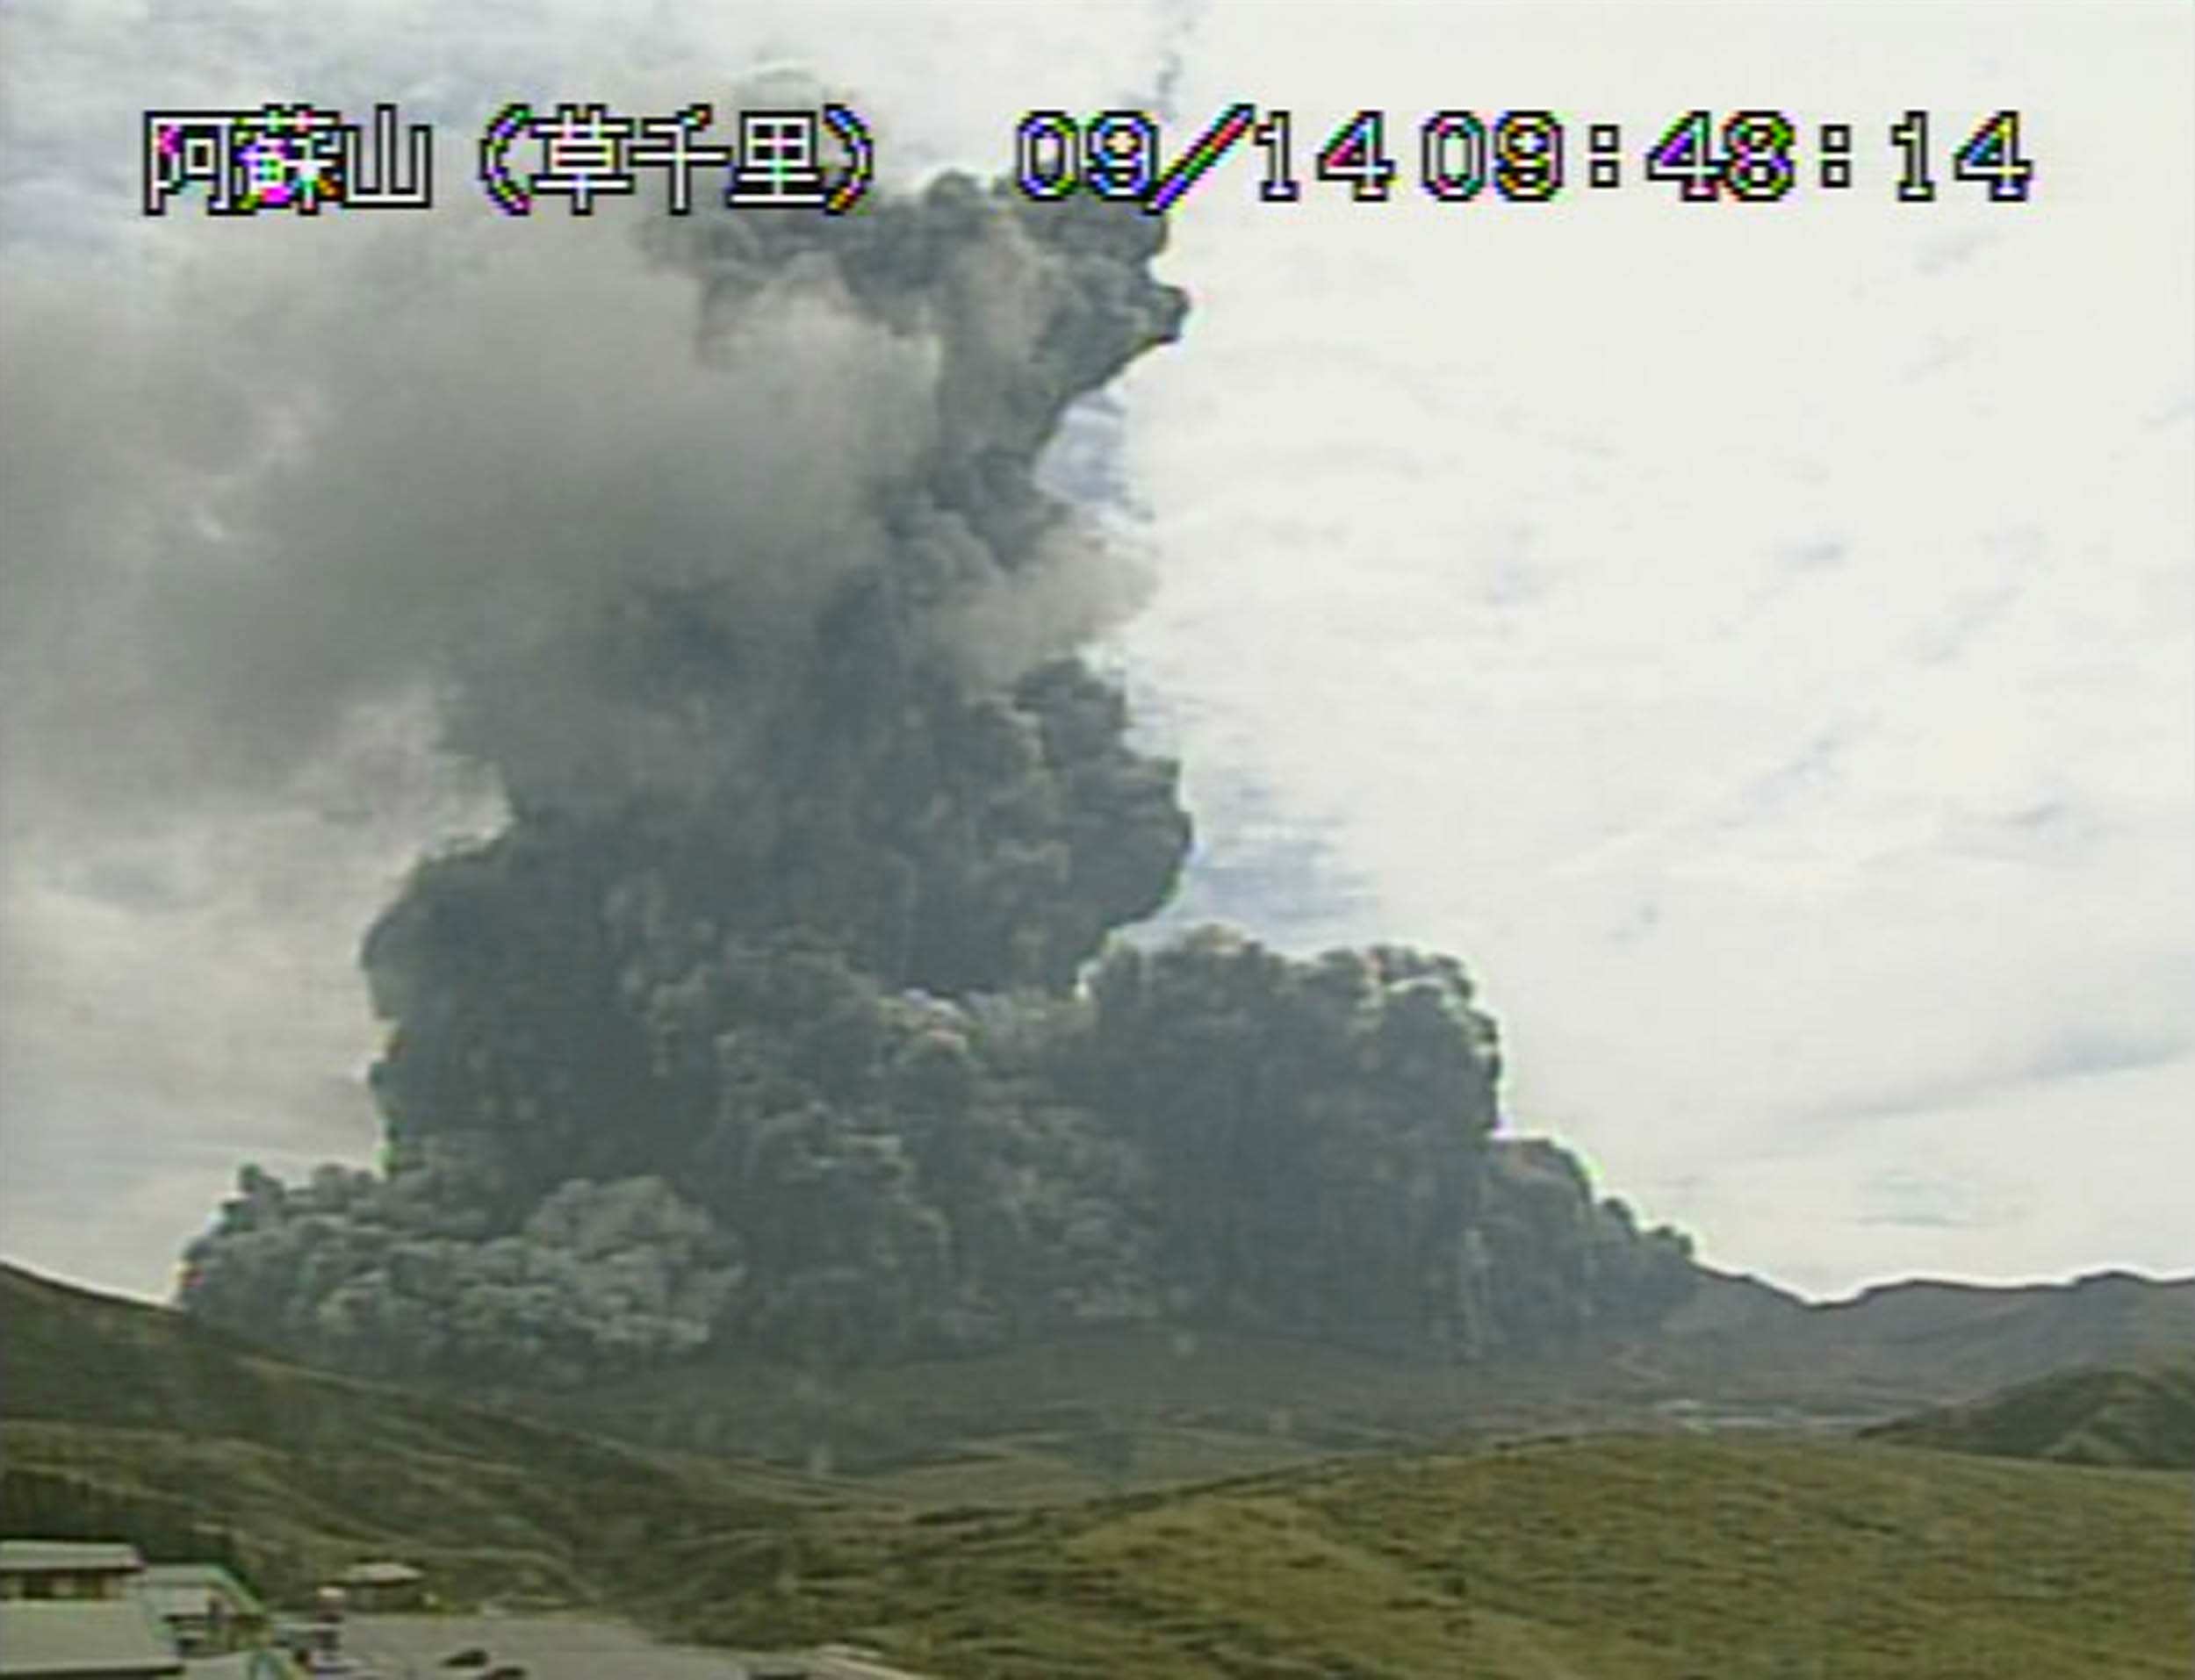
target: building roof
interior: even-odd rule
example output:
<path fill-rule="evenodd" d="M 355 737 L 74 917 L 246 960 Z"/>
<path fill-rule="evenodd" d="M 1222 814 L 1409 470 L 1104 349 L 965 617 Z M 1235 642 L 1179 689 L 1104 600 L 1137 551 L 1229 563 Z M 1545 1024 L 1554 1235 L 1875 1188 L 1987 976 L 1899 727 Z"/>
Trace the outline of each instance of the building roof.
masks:
<path fill-rule="evenodd" d="M 345 1571 L 340 1578 L 346 1586 L 385 1586 L 414 1583 L 424 1579 L 422 1572 L 413 1567 L 394 1561 L 361 1562 Z"/>
<path fill-rule="evenodd" d="M 146 1584 L 218 1586 L 227 1590 L 241 1590 L 241 1584 L 222 1565 L 208 1562 L 157 1562 L 145 1565 L 142 1579 Z"/>
<path fill-rule="evenodd" d="M 189 1680 L 293 1680 L 299 1671 L 272 1653 L 263 1650 L 247 1650 L 216 1656 L 191 1658 L 184 1669 Z"/>
<path fill-rule="evenodd" d="M 0 1676 L 6 1680 L 59 1680 L 68 1676 L 182 1676 L 185 1666 L 146 1607 L 131 1601 L 14 1601 L 0 1602 Z"/>
<path fill-rule="evenodd" d="M 207 1595 L 218 1595 L 227 1600 L 232 1612 L 263 1616 L 264 1607 L 251 1590 L 220 1564 L 195 1563 L 149 1564 L 133 1584 L 138 1595 L 166 1614 L 203 1612 Z"/>
<path fill-rule="evenodd" d="M 239 1599 L 211 1583 L 173 1583 L 135 1588 L 134 1597 L 165 1620 L 211 1618 L 217 1602 L 220 1606 L 220 1614 L 231 1622 L 256 1622 L 264 1620 L 264 1612 L 254 1599 Z"/>
<path fill-rule="evenodd" d="M 0 1540 L 0 1574 L 74 1571 L 133 1572 L 143 1569 L 143 1560 L 134 1547 L 126 1542 L 92 1542 L 39 1540 Z"/>

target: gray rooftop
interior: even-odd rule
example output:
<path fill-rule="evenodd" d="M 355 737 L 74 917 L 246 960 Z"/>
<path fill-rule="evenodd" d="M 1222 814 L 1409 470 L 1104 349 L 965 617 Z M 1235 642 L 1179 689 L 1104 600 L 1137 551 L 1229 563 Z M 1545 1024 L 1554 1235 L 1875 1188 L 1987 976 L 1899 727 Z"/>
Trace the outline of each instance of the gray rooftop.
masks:
<path fill-rule="evenodd" d="M 189 1680 L 294 1680 L 299 1670 L 270 1651 L 248 1650 L 218 1656 L 187 1659 L 184 1670 Z"/>
<path fill-rule="evenodd" d="M 181 1584 L 218 1586 L 234 1589 L 239 1584 L 225 1568 L 218 1564 L 205 1562 L 149 1563 L 144 1567 L 143 1578 L 148 1584 Z"/>
<path fill-rule="evenodd" d="M 181 1676 L 185 1672 L 184 1662 L 145 1607 L 135 1602 L 0 1601 L 0 1676 L 7 1680 L 59 1680 L 70 1676 L 97 1676 L 107 1680 L 133 1676 Z"/>
<path fill-rule="evenodd" d="M 93 1542 L 37 1540 L 0 1540 L 0 1573 L 34 1573 L 68 1571 L 134 1571 L 143 1569 L 143 1560 L 134 1547 L 126 1542 Z"/>
<path fill-rule="evenodd" d="M 140 1595 L 166 1611 L 193 1598 L 202 1606 L 205 1595 L 219 1594 L 233 1607 L 254 1614 L 263 1614 L 263 1606 L 251 1590 L 220 1565 L 210 1563 L 149 1564 L 133 1584 Z"/>
<path fill-rule="evenodd" d="M 393 1561 L 378 1561 L 359 1563 L 346 1570 L 340 1578 L 344 1584 L 370 1586 L 406 1584 L 423 1580 L 423 1573 L 411 1566 Z"/>

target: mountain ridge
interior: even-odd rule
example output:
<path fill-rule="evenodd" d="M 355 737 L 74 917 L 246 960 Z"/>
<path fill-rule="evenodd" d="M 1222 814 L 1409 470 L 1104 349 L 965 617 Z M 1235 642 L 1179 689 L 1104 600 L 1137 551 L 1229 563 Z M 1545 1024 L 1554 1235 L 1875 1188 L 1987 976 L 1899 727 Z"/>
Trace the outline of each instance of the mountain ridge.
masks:
<path fill-rule="evenodd" d="M 1837 1431 L 1961 1404 L 2069 1368 L 2136 1362 L 2195 1345 L 2195 1282 L 2112 1272 L 2055 1284 L 1883 1287 L 1843 1304 L 1811 1304 L 1751 1276 L 1700 1268 L 1699 1287 L 1656 1335 L 1584 1342 L 1547 1357 L 1472 1362 L 1385 1358 L 1306 1340 L 1167 1327 L 1103 1328 L 1003 1352 L 903 1361 L 826 1375 L 759 1361 L 705 1357 L 560 1394 L 367 1382 L 299 1361 L 169 1307 L 102 1295 L 0 1262 L 11 1368 L 5 1415 L 205 1430 L 281 1408 L 272 1397 L 307 1380 L 342 1412 L 363 1392 L 399 1392 L 459 1411 L 435 1428 L 471 1441 L 507 1416 L 567 1437 L 786 1469 L 904 1474 L 909 1492 L 953 1483 L 943 1465 L 988 1465 L 986 1484 L 1038 1497 L 1271 1467 L 1347 1450 L 1394 1448 L 1543 1430 L 1696 1427 L 1702 1419 Z M 145 1376 L 126 1351 L 148 1338 L 166 1340 L 182 1367 L 205 1368 L 210 1401 L 171 1373 Z M 67 1363 L 107 1373 L 93 1384 L 53 1378 L 73 1337 Z M 54 1357 L 25 1361 L 25 1331 Z"/>
<path fill-rule="evenodd" d="M 1541 1680 L 1561 1672 L 1673 1680 L 1701 1672 L 1786 1672 L 1833 1650 L 1850 1680 L 2016 1671 L 2039 1680 L 2130 1680 L 2184 1671 L 2192 1642 L 2171 1569 L 2194 1535 L 2175 1483 L 2151 1472 L 1996 1460 L 1835 1434 L 1652 1423 L 1651 1389 L 1611 1375 L 1601 1413 L 1563 1409 L 1583 1366 L 1521 1374 L 1505 1389 L 1427 1365 L 1385 1374 L 1407 1408 L 1353 1436 L 1347 1397 L 1385 1368 L 1311 1345 L 1265 1346 L 1240 1370 L 1232 1346 L 1162 1358 L 1172 1413 L 1112 1417 L 1090 1386 L 1124 1368 L 1102 1337 L 1034 1367 L 1020 1406 L 1054 1437 L 966 1439 L 960 1461 L 853 1479 L 594 1438 L 432 1394 L 284 1363 L 171 1309 L 101 1296 L 0 1264 L 0 1319 L 9 1368 L 0 1403 L 8 1524 L 61 1538 L 136 1537 L 152 1556 L 221 1554 L 284 1604 L 360 1558 L 400 1556 L 424 1569 L 443 1602 L 570 1605 L 713 1644 L 776 1648 L 852 1638 L 914 1669 L 972 1680 L 1141 1675 L 1161 1680 L 1349 1674 L 1377 1680 L 1465 1670 L 1484 1680 Z M 1292 1380 L 1309 1418 L 1267 1443 L 1280 1462 L 1243 1456 L 1250 1434 L 1209 1425 L 1250 1384 Z M 1019 1426 L 975 1361 L 960 1376 L 1000 1430 Z M 900 1374 L 899 1402 L 940 1373 Z M 1774 1300 L 1738 1285 L 1733 1298 L 1756 1310 Z M 2121 1613 L 2087 1613 L 2100 1593 Z"/>
<path fill-rule="evenodd" d="M 2195 1353 L 2175 1358 L 2162 1355 L 2137 1366 L 2089 1366 L 2049 1375 L 1960 1405 L 1939 1408 L 1860 1430 L 1861 1439 L 1974 1454 L 2119 1468 L 2175 1470 L 2195 1469 Z"/>

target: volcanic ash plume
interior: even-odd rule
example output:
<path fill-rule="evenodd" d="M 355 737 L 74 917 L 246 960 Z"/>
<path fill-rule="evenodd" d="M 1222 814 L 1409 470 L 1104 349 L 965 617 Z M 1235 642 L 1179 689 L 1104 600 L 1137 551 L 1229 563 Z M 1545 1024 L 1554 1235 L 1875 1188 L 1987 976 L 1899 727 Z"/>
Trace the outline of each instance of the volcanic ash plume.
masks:
<path fill-rule="evenodd" d="M 1391 948 L 1295 963 L 1216 930 L 1152 956 L 1105 942 L 1167 900 L 1190 846 L 1173 765 L 1128 748 L 1124 698 L 1076 653 L 1135 599 L 1134 577 L 1033 476 L 1067 406 L 1178 332 L 1184 300 L 1148 275 L 1160 224 L 1093 200 L 1040 205 L 951 176 L 847 221 L 763 216 L 651 225 L 649 256 L 700 287 L 694 363 L 673 381 L 685 449 L 616 450 L 526 550 L 496 551 L 493 524 L 464 524 L 479 586 L 433 668 L 449 746 L 495 772 L 510 818 L 494 839 L 427 861 L 365 937 L 363 959 L 389 1040 L 371 1078 L 388 1136 L 381 1174 L 326 1168 L 294 1190 L 253 1169 L 189 1257 L 183 1301 L 205 1316 L 340 1361 L 555 1382 L 718 1345 L 826 1361 L 987 1345 L 1069 1323 L 1182 1316 L 1472 1352 L 1655 1315 L 1688 1276 L 1680 1238 L 1637 1236 L 1620 1203 L 1596 1204 L 1568 1157 L 1494 1143 L 1494 1035 L 1455 963 Z M 711 389 L 748 429 L 712 429 Z M 595 393 L 554 393 L 576 424 Z"/>

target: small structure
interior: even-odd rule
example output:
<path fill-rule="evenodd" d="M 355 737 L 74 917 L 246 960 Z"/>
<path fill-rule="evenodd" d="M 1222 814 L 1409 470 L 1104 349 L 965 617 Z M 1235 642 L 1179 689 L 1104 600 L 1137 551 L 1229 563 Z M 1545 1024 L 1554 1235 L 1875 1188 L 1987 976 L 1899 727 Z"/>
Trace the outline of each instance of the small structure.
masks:
<path fill-rule="evenodd" d="M 265 1643 L 269 1630 L 267 1611 L 255 1595 L 224 1568 L 208 1563 L 148 1565 L 135 1583 L 135 1596 L 156 1613 L 184 1656 L 223 1654 Z"/>
<path fill-rule="evenodd" d="M 0 1540 L 0 1600 L 116 1600 L 126 1597 L 129 1585 L 144 1569 L 143 1560 L 134 1547 L 125 1542 L 93 1542 L 34 1540 Z"/>
<path fill-rule="evenodd" d="M 379 1561 L 356 1564 L 339 1578 L 349 1606 L 362 1612 L 404 1611 L 420 1608 L 424 1596 L 424 1576 L 421 1570 L 399 1562 Z"/>
<path fill-rule="evenodd" d="M 310 1619 L 277 1622 L 273 1628 L 273 1642 L 313 1674 L 333 1669 L 342 1655 L 342 1626 L 348 1595 L 343 1588 L 327 1583 L 317 1590 L 313 1612 Z"/>
<path fill-rule="evenodd" d="M 275 1622 L 271 1631 L 271 1648 L 281 1651 L 310 1671 L 324 1659 L 333 1660 L 341 1653 L 341 1625 L 305 1619 L 291 1619 Z"/>
<path fill-rule="evenodd" d="M 184 1663 L 148 1606 L 126 1597 L 77 1601 L 11 1599 L 0 1604 L 0 1680 L 157 1680 L 186 1673 Z"/>

